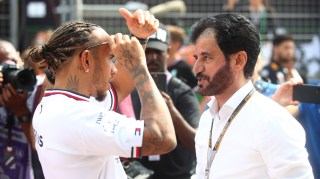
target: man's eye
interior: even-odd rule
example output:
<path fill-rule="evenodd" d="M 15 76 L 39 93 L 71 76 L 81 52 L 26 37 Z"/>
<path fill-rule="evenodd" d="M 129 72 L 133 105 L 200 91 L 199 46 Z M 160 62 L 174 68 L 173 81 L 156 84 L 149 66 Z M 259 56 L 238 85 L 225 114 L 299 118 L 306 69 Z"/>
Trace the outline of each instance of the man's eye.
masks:
<path fill-rule="evenodd" d="M 203 59 L 205 62 L 209 62 L 213 60 L 213 58 L 206 56 L 204 56 Z"/>
<path fill-rule="evenodd" d="M 108 58 L 108 61 L 109 59 L 112 63 L 116 63 L 116 59 L 114 55 L 110 55 Z"/>
<path fill-rule="evenodd" d="M 116 58 L 113 56 L 111 59 L 112 62 L 115 63 L 116 63 Z"/>

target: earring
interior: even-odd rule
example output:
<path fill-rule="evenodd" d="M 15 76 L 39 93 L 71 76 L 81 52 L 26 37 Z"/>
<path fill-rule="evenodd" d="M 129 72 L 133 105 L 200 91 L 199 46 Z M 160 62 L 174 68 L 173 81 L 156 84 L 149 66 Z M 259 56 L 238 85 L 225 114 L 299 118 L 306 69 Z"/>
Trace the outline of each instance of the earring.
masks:
<path fill-rule="evenodd" d="M 86 69 L 85 72 L 89 72 L 89 69 Z"/>

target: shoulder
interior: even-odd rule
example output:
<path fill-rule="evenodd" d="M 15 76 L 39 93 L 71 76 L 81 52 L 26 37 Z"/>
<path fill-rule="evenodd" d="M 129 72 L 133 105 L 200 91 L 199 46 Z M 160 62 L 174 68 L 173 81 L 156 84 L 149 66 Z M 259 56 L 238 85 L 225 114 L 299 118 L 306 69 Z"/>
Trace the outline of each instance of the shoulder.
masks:
<path fill-rule="evenodd" d="M 182 60 L 180 60 L 177 64 L 177 65 L 182 67 L 185 68 L 192 69 L 191 65 L 189 65 L 186 61 Z"/>
<path fill-rule="evenodd" d="M 184 95 L 189 94 L 193 94 L 194 96 L 194 93 L 193 93 L 191 88 L 185 83 L 179 79 L 175 77 L 172 77 L 169 82 L 168 85 L 168 94 L 172 97 L 176 97 L 186 94 Z"/>
<path fill-rule="evenodd" d="M 171 88 L 176 88 L 186 90 L 191 90 L 191 88 L 185 83 L 178 78 L 174 77 L 172 77 L 169 82 L 168 87 Z"/>
<path fill-rule="evenodd" d="M 281 117 L 290 118 L 290 119 L 293 118 L 288 112 L 287 110 L 274 101 L 268 97 L 258 92 L 255 92 L 255 93 L 252 98 L 253 99 L 250 99 L 248 103 L 253 109 L 254 107 L 254 113 L 256 113 L 261 116 L 259 117 L 262 119 L 267 118 L 265 119 L 270 118 L 276 117 L 277 118 Z"/>
<path fill-rule="evenodd" d="M 251 123 L 250 126 L 252 126 L 256 134 L 277 134 L 287 136 L 295 136 L 299 138 L 304 135 L 304 131 L 302 127 L 292 115 L 284 108 L 277 103 L 265 96 L 257 92 L 256 92 L 253 97 L 249 100 L 248 105 L 248 111 L 252 114 L 243 114 L 245 118 L 246 115 L 248 119 Z"/>
<path fill-rule="evenodd" d="M 294 128 L 298 128 L 300 130 L 299 124 L 293 116 L 283 107 L 271 99 L 257 92 L 256 92 L 254 96 L 250 100 L 248 103 L 250 105 L 250 109 L 253 110 L 252 113 L 255 117 L 256 124 L 262 128 L 268 128 L 273 131 L 273 128 L 280 128 L 282 129 L 290 127 Z"/>

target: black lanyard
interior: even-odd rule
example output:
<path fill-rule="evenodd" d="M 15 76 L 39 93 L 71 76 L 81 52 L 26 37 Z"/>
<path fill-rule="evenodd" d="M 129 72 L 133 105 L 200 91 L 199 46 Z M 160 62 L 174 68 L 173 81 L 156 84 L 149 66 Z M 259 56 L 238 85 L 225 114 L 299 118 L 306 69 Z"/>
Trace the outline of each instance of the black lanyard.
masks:
<path fill-rule="evenodd" d="M 213 148 L 212 147 L 212 134 L 213 122 L 213 118 L 212 121 L 211 128 L 209 136 L 207 156 L 207 165 L 205 170 L 206 178 L 209 178 L 209 176 L 211 165 L 216 154 L 220 146 L 220 144 L 227 130 L 231 123 L 239 112 L 254 93 L 255 89 L 252 89 L 245 97 L 236 108 L 229 118 L 222 131 L 218 139 Z"/>

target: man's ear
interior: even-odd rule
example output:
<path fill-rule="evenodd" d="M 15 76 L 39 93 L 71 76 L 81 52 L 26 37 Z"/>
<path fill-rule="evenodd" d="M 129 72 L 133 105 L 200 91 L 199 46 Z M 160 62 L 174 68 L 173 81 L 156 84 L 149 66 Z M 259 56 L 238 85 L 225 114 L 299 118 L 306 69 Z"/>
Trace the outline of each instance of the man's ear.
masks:
<path fill-rule="evenodd" d="M 85 72 L 89 72 L 90 67 L 89 52 L 90 51 L 87 50 L 83 51 L 80 58 L 80 62 L 81 66 L 80 68 L 84 70 Z"/>
<path fill-rule="evenodd" d="M 166 60 L 170 54 L 172 50 L 171 46 L 169 44 L 167 51 L 167 57 Z"/>
<path fill-rule="evenodd" d="M 247 62 L 247 53 L 244 51 L 240 51 L 232 55 L 232 57 L 235 63 L 233 64 L 235 64 L 235 68 L 238 69 L 243 69 Z"/>

